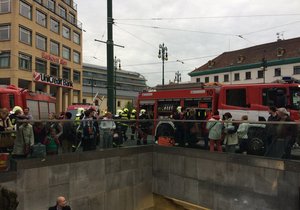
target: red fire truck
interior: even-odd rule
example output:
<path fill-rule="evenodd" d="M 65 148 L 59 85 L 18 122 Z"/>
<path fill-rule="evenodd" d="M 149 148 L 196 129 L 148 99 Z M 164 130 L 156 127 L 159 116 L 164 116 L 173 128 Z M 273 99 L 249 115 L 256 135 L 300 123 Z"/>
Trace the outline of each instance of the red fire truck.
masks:
<path fill-rule="evenodd" d="M 9 86 L 0 86 L 0 107 L 6 108 L 10 110 L 12 110 L 15 106 L 19 106 L 23 108 L 25 107 L 29 107 L 32 115 L 34 119 L 46 119 L 48 118 L 48 114 L 52 112 L 55 112 L 55 107 L 56 99 L 48 94 L 39 92 L 35 93 L 25 89 L 18 88 L 12 85 L 7 85 Z"/>
<path fill-rule="evenodd" d="M 207 114 L 218 110 L 221 116 L 226 112 L 230 112 L 235 120 L 241 120 L 241 116 L 248 115 L 249 121 L 267 120 L 268 116 L 268 106 L 282 107 L 286 107 L 290 113 L 291 118 L 295 120 L 299 120 L 300 100 L 300 84 L 292 83 L 249 84 L 241 85 L 232 85 L 206 84 L 192 83 L 194 84 L 170 85 L 158 87 L 156 91 L 152 91 L 140 93 L 138 100 L 138 110 L 145 109 L 149 115 L 153 117 L 154 121 L 153 133 L 157 138 L 161 135 L 157 133 L 157 130 L 164 130 L 159 127 L 168 124 L 174 128 L 174 124 L 167 120 L 170 116 L 175 108 L 179 106 L 184 107 L 188 109 L 193 108 L 196 112 L 196 120 L 207 120 Z"/>

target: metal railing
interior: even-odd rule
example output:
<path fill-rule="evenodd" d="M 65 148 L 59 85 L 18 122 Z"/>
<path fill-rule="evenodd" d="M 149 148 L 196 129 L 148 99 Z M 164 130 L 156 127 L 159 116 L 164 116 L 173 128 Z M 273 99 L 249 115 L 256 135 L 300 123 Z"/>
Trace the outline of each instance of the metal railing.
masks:
<path fill-rule="evenodd" d="M 97 120 L 60 120 L 26 121 L 18 120 L 15 126 L 15 130 L 3 131 L 0 132 L 0 153 L 7 153 L 17 158 L 44 158 L 48 155 L 57 155 L 74 152 L 82 152 L 94 150 L 110 149 L 116 147 L 124 147 L 139 146 L 149 144 L 155 144 L 161 146 L 170 146 L 185 147 L 206 150 L 212 152 L 223 152 L 270 157 L 271 158 L 300 160 L 300 122 L 273 122 L 223 121 L 187 120 L 122 120 L 118 119 L 108 120 L 99 119 Z M 30 153 L 25 153 L 25 146 L 24 142 L 29 145 L 31 149 Z"/>

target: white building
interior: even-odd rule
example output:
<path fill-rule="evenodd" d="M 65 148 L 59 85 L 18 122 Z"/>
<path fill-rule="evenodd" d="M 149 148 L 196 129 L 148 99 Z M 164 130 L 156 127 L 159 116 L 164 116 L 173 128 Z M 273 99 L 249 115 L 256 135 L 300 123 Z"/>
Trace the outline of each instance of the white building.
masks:
<path fill-rule="evenodd" d="M 252 47 L 229 52 L 225 52 L 212 60 L 209 61 L 204 65 L 189 73 L 191 77 L 191 82 L 205 83 L 214 82 L 218 82 L 226 84 L 238 84 L 261 83 L 269 83 L 281 79 L 286 76 L 300 80 L 300 37 L 286 40 L 279 40 L 275 42 L 259 45 Z"/>

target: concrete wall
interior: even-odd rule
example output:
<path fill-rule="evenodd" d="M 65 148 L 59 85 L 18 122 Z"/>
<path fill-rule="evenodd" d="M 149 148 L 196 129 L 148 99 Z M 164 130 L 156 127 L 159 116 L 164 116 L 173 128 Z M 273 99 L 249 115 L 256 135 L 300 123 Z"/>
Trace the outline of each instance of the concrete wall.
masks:
<path fill-rule="evenodd" d="M 241 209 L 246 210 L 260 209 L 267 210 L 280 210 L 284 209 L 295 210 L 299 209 L 300 164 L 299 162 L 275 160 L 259 157 L 240 155 L 233 155 L 218 153 L 211 153 L 195 149 L 191 149 L 160 147 L 154 147 L 153 160 L 153 192 L 157 194 L 186 201 L 212 209 L 217 210 Z"/>
<path fill-rule="evenodd" d="M 20 203 L 18 210 L 39 210 L 48 209 L 49 205 L 54 205 L 56 197 L 63 194 L 68 199 L 73 210 L 131 210 L 135 209 L 139 210 L 150 209 L 154 205 L 152 193 L 152 146 L 145 146 L 147 147 L 114 149 L 103 151 L 97 151 L 49 157 L 44 161 L 39 160 L 23 160 L 17 161 L 15 167 L 17 172 L 11 172 L 0 175 L 1 185 L 17 192 Z"/>

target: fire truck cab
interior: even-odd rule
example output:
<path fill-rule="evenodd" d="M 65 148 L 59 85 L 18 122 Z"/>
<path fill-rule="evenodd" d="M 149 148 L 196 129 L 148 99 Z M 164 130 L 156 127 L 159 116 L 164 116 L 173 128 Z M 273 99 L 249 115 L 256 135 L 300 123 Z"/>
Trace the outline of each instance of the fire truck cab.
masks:
<path fill-rule="evenodd" d="M 3 108 L 7 108 L 8 110 L 12 110 L 15 106 L 19 106 L 23 108 L 28 107 L 30 108 L 30 111 L 34 119 L 46 119 L 48 118 L 48 114 L 52 112 L 55 112 L 55 107 L 56 99 L 53 97 L 45 93 L 37 93 L 31 92 L 26 89 L 24 89 L 18 88 L 12 85 L 8 85 L 10 86 L 1 86 L 0 89 L 0 107 Z"/>

